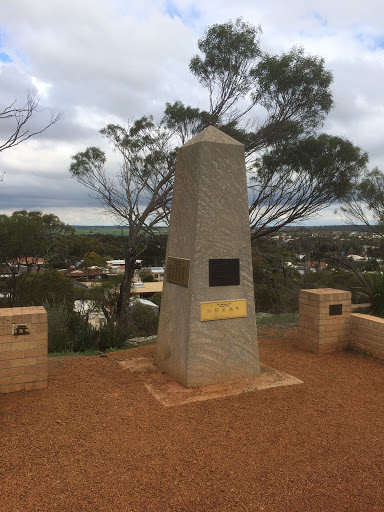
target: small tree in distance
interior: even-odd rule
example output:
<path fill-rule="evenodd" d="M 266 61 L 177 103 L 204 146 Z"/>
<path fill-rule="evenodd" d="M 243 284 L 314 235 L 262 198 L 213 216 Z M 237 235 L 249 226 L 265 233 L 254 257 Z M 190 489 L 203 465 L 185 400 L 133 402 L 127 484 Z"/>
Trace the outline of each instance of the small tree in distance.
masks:
<path fill-rule="evenodd" d="M 175 162 L 175 152 L 172 142 L 172 132 L 161 125 L 156 125 L 151 118 L 144 117 L 133 122 L 126 128 L 116 125 L 109 125 L 100 132 L 108 141 L 114 150 L 120 154 L 121 163 L 114 179 L 109 177 L 105 168 L 106 158 L 105 153 L 98 148 L 92 147 L 72 157 L 70 172 L 75 179 L 91 191 L 91 196 L 99 200 L 109 214 L 129 227 L 125 250 L 125 270 L 116 309 L 116 318 L 120 325 L 128 326 L 129 321 L 128 316 L 130 292 L 138 255 L 142 244 L 155 226 L 168 218 L 172 191 Z"/>
<path fill-rule="evenodd" d="M 0 261 L 3 266 L 3 271 L 11 276 L 6 282 L 6 291 L 8 307 L 12 307 L 17 301 L 18 290 L 23 286 L 23 281 L 33 268 L 40 268 L 38 264 L 39 258 L 43 258 L 46 264 L 55 255 L 57 237 L 71 235 L 75 230 L 70 226 L 65 224 L 56 216 L 52 214 L 43 214 L 42 212 L 21 210 L 13 212 L 12 216 L 0 215 Z M 26 272 L 20 274 L 21 266 L 25 268 Z"/>

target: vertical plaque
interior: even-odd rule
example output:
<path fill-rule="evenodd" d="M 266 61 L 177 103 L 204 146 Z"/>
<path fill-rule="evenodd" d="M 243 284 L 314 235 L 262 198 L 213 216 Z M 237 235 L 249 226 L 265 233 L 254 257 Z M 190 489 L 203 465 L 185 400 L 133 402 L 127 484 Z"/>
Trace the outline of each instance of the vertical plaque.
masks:
<path fill-rule="evenodd" d="M 190 260 L 172 257 L 168 257 L 167 261 L 166 270 L 166 280 L 171 283 L 186 287 L 188 287 L 189 277 Z"/>

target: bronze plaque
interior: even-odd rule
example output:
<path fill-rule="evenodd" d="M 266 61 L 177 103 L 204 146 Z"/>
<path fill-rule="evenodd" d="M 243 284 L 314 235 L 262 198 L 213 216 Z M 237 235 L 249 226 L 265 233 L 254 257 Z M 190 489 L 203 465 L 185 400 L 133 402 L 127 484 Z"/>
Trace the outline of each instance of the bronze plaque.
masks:
<path fill-rule="evenodd" d="M 239 259 L 209 259 L 209 287 L 224 286 L 233 286 L 240 285 L 240 266 Z"/>
<path fill-rule="evenodd" d="M 247 301 L 244 299 L 238 299 L 236 300 L 223 301 L 215 302 L 204 302 L 200 303 L 201 321 L 207 321 L 227 319 L 238 318 L 243 318 L 247 317 Z"/>
<path fill-rule="evenodd" d="M 338 304 L 334 305 L 329 305 L 329 316 L 335 316 L 342 315 L 342 304 Z"/>
<path fill-rule="evenodd" d="M 189 277 L 190 260 L 172 257 L 168 257 L 167 261 L 166 272 L 166 280 L 171 283 L 186 287 L 188 287 Z"/>

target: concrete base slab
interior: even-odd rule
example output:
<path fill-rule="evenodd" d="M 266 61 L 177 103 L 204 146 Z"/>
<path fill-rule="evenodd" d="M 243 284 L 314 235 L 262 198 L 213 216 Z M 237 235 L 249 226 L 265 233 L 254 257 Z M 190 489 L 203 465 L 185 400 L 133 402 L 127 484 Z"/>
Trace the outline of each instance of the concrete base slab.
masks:
<path fill-rule="evenodd" d="M 282 386 L 294 385 L 304 383 L 301 380 L 262 364 L 260 366 L 260 375 L 252 379 L 247 379 L 219 384 L 209 385 L 197 388 L 186 388 L 181 385 L 172 379 L 164 372 L 154 365 L 152 358 L 141 357 L 122 361 L 119 364 L 123 367 L 138 375 L 147 389 L 163 406 L 168 407 L 181 405 L 189 403 L 230 396 Z"/>

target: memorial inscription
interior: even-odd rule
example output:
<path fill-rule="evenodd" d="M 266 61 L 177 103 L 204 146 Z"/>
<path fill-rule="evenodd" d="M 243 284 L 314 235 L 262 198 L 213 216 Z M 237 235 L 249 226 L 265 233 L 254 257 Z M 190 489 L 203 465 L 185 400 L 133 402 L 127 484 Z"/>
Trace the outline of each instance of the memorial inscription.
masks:
<path fill-rule="evenodd" d="M 171 283 L 180 285 L 181 286 L 188 287 L 189 277 L 190 260 L 172 257 L 168 257 L 167 261 L 166 272 L 166 280 Z"/>
<path fill-rule="evenodd" d="M 209 259 L 209 287 L 224 286 L 235 286 L 240 285 L 240 266 L 239 259 Z"/>
<path fill-rule="evenodd" d="M 334 305 L 329 305 L 329 316 L 335 316 L 342 315 L 342 304 L 338 304 Z"/>
<path fill-rule="evenodd" d="M 207 321 L 227 319 L 240 318 L 247 318 L 247 301 L 244 299 L 239 299 L 237 300 L 224 301 L 214 302 L 200 302 L 201 322 Z"/>

